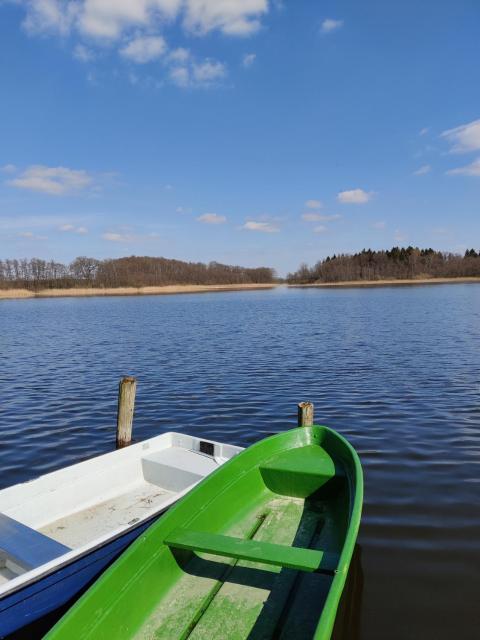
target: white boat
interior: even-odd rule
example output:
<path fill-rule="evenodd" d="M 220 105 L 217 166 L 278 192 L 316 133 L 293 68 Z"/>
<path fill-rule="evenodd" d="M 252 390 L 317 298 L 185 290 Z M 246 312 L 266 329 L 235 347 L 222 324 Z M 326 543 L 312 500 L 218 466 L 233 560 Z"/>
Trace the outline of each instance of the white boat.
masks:
<path fill-rule="evenodd" d="M 42 617 L 75 597 L 163 512 L 201 480 L 239 452 L 242 448 L 171 432 L 42 476 L 32 481 L 0 490 L 0 637 L 7 635 Z"/>

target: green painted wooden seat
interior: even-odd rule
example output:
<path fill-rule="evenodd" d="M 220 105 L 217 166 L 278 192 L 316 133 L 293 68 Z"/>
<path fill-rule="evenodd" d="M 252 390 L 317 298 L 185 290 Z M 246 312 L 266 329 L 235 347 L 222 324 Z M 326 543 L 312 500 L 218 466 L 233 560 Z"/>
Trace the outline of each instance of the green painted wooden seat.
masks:
<path fill-rule="evenodd" d="M 316 550 L 289 546 L 227 536 L 179 528 L 172 531 L 163 542 L 171 548 L 207 553 L 215 555 L 279 566 L 301 571 L 334 574 L 339 560 L 338 554 Z"/>

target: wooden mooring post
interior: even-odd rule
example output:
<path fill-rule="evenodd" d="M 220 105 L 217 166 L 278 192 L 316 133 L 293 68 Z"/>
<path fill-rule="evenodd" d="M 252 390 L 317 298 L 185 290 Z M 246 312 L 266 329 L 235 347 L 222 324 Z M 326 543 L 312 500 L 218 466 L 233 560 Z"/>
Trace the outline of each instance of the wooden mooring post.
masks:
<path fill-rule="evenodd" d="M 314 415 L 314 407 L 313 403 L 309 402 L 302 402 L 298 404 L 298 427 L 308 427 L 313 425 Z"/>
<path fill-rule="evenodd" d="M 116 445 L 117 449 L 130 445 L 132 440 L 132 431 L 136 389 L 136 378 L 129 376 L 121 378 L 119 386 L 118 403 L 117 422 Z"/>

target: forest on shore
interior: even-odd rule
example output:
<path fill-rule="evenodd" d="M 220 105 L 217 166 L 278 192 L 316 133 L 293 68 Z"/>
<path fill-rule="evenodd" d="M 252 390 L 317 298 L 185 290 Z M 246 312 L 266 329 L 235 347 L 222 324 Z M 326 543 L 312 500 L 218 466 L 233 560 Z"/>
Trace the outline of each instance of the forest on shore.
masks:
<path fill-rule="evenodd" d="M 375 251 L 370 249 L 365 249 L 358 253 L 333 255 L 319 261 L 311 267 L 303 263 L 296 272 L 287 274 L 287 282 L 293 284 L 304 284 L 322 282 L 375 281 L 395 279 L 415 279 L 469 277 L 480 277 L 480 252 L 473 249 L 467 250 L 464 255 L 436 251 L 431 248 L 425 249 L 410 246 L 406 248 L 394 247 L 390 250 Z"/>
<path fill-rule="evenodd" d="M 100 260 L 83 256 L 78 257 L 69 264 L 35 258 L 29 259 L 0 259 L 0 289 L 20 289 L 36 290 L 43 289 L 86 288 L 147 287 L 152 286 L 185 285 L 260 284 L 273 282 L 275 278 L 274 269 L 266 267 L 250 268 L 221 264 L 216 262 L 204 263 L 187 262 L 159 257 L 140 257 L 134 256 L 115 259 Z"/>

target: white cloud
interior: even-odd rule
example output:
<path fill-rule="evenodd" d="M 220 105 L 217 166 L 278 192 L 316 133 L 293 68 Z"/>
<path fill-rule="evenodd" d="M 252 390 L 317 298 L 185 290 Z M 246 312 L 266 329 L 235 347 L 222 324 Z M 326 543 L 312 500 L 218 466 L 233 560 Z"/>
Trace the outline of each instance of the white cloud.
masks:
<path fill-rule="evenodd" d="M 343 20 L 338 20 L 327 18 L 322 23 L 321 28 L 321 32 L 325 34 L 330 33 L 336 30 L 337 30 L 343 26 Z"/>
<path fill-rule="evenodd" d="M 117 44 L 119 57 L 142 65 L 164 56 L 167 77 L 179 87 L 199 88 L 212 86 L 227 76 L 227 66 L 222 62 L 207 58 L 198 61 L 187 48 L 180 47 L 168 52 L 164 37 L 167 27 L 174 29 L 182 28 L 187 34 L 204 35 L 214 30 L 233 36 L 246 36 L 260 28 L 262 19 L 269 11 L 269 0 L 13 0 L 24 7 L 26 14 L 24 25 L 30 34 L 55 34 L 63 38 L 72 37 L 77 41 L 73 49 L 74 58 L 85 63 L 96 59 L 98 47 Z M 146 86 L 159 86 L 151 78 L 144 82 L 136 75 L 128 74 L 131 85 Z M 243 56 L 243 65 L 247 67 L 252 65 L 257 54 L 248 53 Z M 91 70 L 87 77 L 90 84 L 96 84 L 96 76 Z"/>
<path fill-rule="evenodd" d="M 424 164 L 426 165 L 423 165 L 418 169 L 414 172 L 414 175 L 420 176 L 429 173 L 431 170 L 431 166 L 428 164 Z"/>
<path fill-rule="evenodd" d="M 386 222 L 382 221 L 380 221 L 372 223 L 371 227 L 378 230 L 382 230 L 386 228 Z"/>
<path fill-rule="evenodd" d="M 170 78 L 175 85 L 184 88 L 207 88 L 224 78 L 227 74 L 227 70 L 225 64 L 211 59 L 206 59 L 202 62 L 191 61 L 186 64 L 178 65 L 174 65 L 170 70 Z"/>
<path fill-rule="evenodd" d="M 205 213 L 197 218 L 197 221 L 207 224 L 223 224 L 228 220 L 225 216 L 212 213 Z"/>
<path fill-rule="evenodd" d="M 182 0 L 80 0 L 80 8 L 76 26 L 82 32 L 91 37 L 113 40 L 120 38 L 126 31 L 135 28 L 151 29 L 163 22 L 174 19 L 177 15 L 183 3 Z"/>
<path fill-rule="evenodd" d="M 80 6 L 76 1 L 48 0 L 29 0 L 26 4 L 26 16 L 23 22 L 23 27 L 31 34 L 57 33 L 62 36 L 66 36 L 70 31 L 78 16 Z"/>
<path fill-rule="evenodd" d="M 82 44 L 77 44 L 73 51 L 73 57 L 77 60 L 85 63 L 93 61 L 96 57 L 93 51 Z"/>
<path fill-rule="evenodd" d="M 449 170 L 446 174 L 453 175 L 479 176 L 480 176 L 480 158 L 477 159 L 465 166 Z"/>
<path fill-rule="evenodd" d="M 324 233 L 328 230 L 326 226 L 322 225 L 317 225 L 319 226 L 314 227 L 313 232 L 319 234 Z"/>
<path fill-rule="evenodd" d="M 250 67 L 254 63 L 256 58 L 256 54 L 254 53 L 248 53 L 250 54 L 245 54 L 242 59 L 242 65 L 245 69 L 246 68 Z"/>
<path fill-rule="evenodd" d="M 261 25 L 260 19 L 268 10 L 268 0 L 185 0 L 184 25 L 186 29 L 199 35 L 203 35 L 213 30 L 218 30 L 227 35 L 240 36 L 246 36 L 258 31 Z"/>
<path fill-rule="evenodd" d="M 8 181 L 9 185 L 19 188 L 46 193 L 52 195 L 64 195 L 81 191 L 92 184 L 93 179 L 85 170 L 75 170 L 64 167 L 49 167 L 42 165 L 33 165 L 28 168 L 16 178 Z"/>
<path fill-rule="evenodd" d="M 174 63 L 185 63 L 190 57 L 190 52 L 188 49 L 180 47 L 180 48 L 175 49 L 168 54 L 168 61 Z"/>
<path fill-rule="evenodd" d="M 190 82 L 190 75 L 188 67 L 175 67 L 170 70 L 170 78 L 174 84 L 180 87 L 185 88 L 189 86 Z"/>
<path fill-rule="evenodd" d="M 363 204 L 368 202 L 372 198 L 373 194 L 372 192 L 367 192 L 362 189 L 354 189 L 352 190 L 343 191 L 338 193 L 337 198 L 338 201 L 344 204 Z"/>
<path fill-rule="evenodd" d="M 400 230 L 398 228 L 396 231 L 395 229 L 394 240 L 398 242 L 403 242 L 407 240 L 408 236 Z"/>
<path fill-rule="evenodd" d="M 202 36 L 216 29 L 226 35 L 245 36 L 255 32 L 261 27 L 261 19 L 268 11 L 268 0 L 28 0 L 23 3 L 27 13 L 23 24 L 28 33 L 56 33 L 65 37 L 74 30 L 94 39 L 118 40 L 133 29 L 141 30 L 152 35 L 167 23 L 180 20 L 185 30 Z"/>
<path fill-rule="evenodd" d="M 242 229 L 267 233 L 276 233 L 281 230 L 275 225 L 271 223 L 267 222 L 252 221 L 248 221 L 243 225 Z"/>
<path fill-rule="evenodd" d="M 226 69 L 224 64 L 220 62 L 207 59 L 201 63 L 193 63 L 193 76 L 195 83 L 204 86 L 222 78 L 226 75 Z"/>
<path fill-rule="evenodd" d="M 120 49 L 120 54 L 124 57 L 138 64 L 144 64 L 152 61 L 162 56 L 166 50 L 167 47 L 164 38 L 160 36 L 139 36 L 130 41 L 126 46 Z"/>
<path fill-rule="evenodd" d="M 80 235 L 84 235 L 88 233 L 88 229 L 84 226 L 76 227 L 74 225 L 70 224 L 64 224 L 59 227 L 60 232 L 61 231 L 66 232 L 70 232 L 75 233 Z"/>
<path fill-rule="evenodd" d="M 419 132 L 419 136 L 423 136 L 427 134 L 429 132 L 429 128 L 427 127 L 423 127 Z"/>
<path fill-rule="evenodd" d="M 333 214 L 329 215 L 321 214 L 313 212 L 307 212 L 301 215 L 302 220 L 309 222 L 324 222 L 336 220 L 342 217 L 338 214 Z"/>
<path fill-rule="evenodd" d="M 440 136 L 447 140 L 453 145 L 451 149 L 451 153 L 463 153 L 478 150 L 480 149 L 480 119 L 452 129 L 444 131 Z"/>
<path fill-rule="evenodd" d="M 315 199 L 310 199 L 305 202 L 305 206 L 308 208 L 313 209 L 319 209 L 323 207 L 323 203 L 319 200 Z"/>

